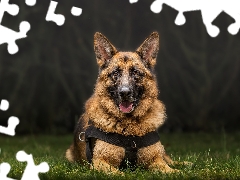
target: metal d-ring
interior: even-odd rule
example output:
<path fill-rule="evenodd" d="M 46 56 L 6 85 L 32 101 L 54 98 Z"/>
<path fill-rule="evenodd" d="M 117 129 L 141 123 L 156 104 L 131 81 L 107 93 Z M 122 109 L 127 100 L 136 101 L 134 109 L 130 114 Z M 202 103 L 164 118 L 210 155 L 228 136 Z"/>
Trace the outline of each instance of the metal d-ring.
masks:
<path fill-rule="evenodd" d="M 132 140 L 133 144 L 132 148 L 136 148 L 137 146 L 134 140 L 133 142 Z"/>
<path fill-rule="evenodd" d="M 85 132 L 80 132 L 79 136 L 79 140 L 83 142 L 85 141 Z M 84 135 L 84 140 L 83 138 Z"/>

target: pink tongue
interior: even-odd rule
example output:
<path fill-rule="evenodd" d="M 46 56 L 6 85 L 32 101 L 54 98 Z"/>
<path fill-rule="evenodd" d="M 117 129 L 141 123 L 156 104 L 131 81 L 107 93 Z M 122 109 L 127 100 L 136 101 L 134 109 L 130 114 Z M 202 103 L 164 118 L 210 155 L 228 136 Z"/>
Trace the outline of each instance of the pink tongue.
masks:
<path fill-rule="evenodd" d="M 124 113 L 128 113 L 132 111 L 133 107 L 133 103 L 127 101 L 125 102 L 120 103 L 119 107 L 122 112 Z"/>

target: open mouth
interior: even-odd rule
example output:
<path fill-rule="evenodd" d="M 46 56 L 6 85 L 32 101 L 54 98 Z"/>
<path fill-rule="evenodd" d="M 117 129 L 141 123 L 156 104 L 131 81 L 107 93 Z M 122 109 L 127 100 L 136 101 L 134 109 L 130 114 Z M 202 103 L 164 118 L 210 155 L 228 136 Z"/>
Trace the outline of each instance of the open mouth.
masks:
<path fill-rule="evenodd" d="M 120 111 L 122 111 L 124 113 L 129 113 L 133 111 L 134 109 L 133 102 L 125 101 L 124 101 L 120 103 L 119 106 Z"/>

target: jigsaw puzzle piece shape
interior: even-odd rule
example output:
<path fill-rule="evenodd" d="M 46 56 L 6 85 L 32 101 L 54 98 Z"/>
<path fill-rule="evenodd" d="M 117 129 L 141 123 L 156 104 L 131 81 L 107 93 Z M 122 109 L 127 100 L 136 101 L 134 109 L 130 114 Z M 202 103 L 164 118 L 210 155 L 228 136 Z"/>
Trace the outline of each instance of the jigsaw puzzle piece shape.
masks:
<path fill-rule="evenodd" d="M 175 20 L 175 24 L 180 26 L 181 25 L 185 24 L 186 20 L 185 15 L 184 17 L 183 12 L 179 12 Z"/>
<path fill-rule="evenodd" d="M 45 162 L 40 163 L 42 164 L 36 165 L 35 165 L 32 154 L 28 154 L 24 151 L 19 151 L 16 155 L 17 160 L 21 162 L 27 162 L 27 165 L 23 174 L 21 180 L 40 180 L 38 174 L 41 173 L 45 173 L 49 171 L 49 165 Z"/>
<path fill-rule="evenodd" d="M 206 7 L 203 9 L 201 11 L 203 22 L 209 35 L 212 37 L 216 37 L 219 33 L 220 31 L 218 27 L 212 24 L 212 23 L 216 18 L 222 11 L 222 9 L 218 8 L 212 9 L 211 7 L 213 6 L 208 6 L 210 7 Z"/>
<path fill-rule="evenodd" d="M 18 46 L 17 46 L 15 41 L 19 39 L 25 38 L 27 37 L 27 33 L 30 29 L 30 24 L 28 22 L 24 21 L 20 23 L 19 30 L 21 31 L 17 32 L 16 32 L 8 28 L 1 25 L 0 26 L 0 44 L 7 43 L 8 43 L 8 51 L 10 54 L 14 54 L 18 52 Z"/>
<path fill-rule="evenodd" d="M 46 21 L 52 21 L 54 22 L 59 26 L 63 25 L 65 21 L 65 17 L 63 15 L 59 14 L 55 14 L 55 10 L 57 6 L 58 2 L 52 1 L 51 0 L 49 7 L 46 17 Z"/>
<path fill-rule="evenodd" d="M 225 7 L 224 12 L 225 12 L 232 17 L 235 21 L 235 23 L 232 23 L 230 26 L 229 24 L 228 31 L 229 33 L 233 35 L 235 35 L 239 32 L 240 26 L 240 13 L 238 8 L 240 7 L 240 2 L 237 2 L 235 5 L 235 7 L 229 7 L 229 5 L 226 5 L 226 9 Z"/>
<path fill-rule="evenodd" d="M 1 163 L 0 166 L 0 180 L 16 180 L 8 177 L 7 176 L 7 175 L 10 171 L 11 166 L 7 163 Z"/>
<path fill-rule="evenodd" d="M 162 9 L 162 7 L 164 3 L 175 9 L 179 11 L 179 12 L 175 20 L 175 24 L 177 25 L 181 25 L 185 24 L 186 20 L 184 14 L 183 16 L 183 12 L 187 11 L 189 7 L 188 6 L 189 5 L 186 5 L 187 7 L 182 8 L 181 6 L 181 2 L 178 1 L 180 0 L 167 0 L 169 1 L 165 3 L 164 0 L 156 0 L 151 4 L 150 8 L 152 12 L 156 13 L 160 13 Z"/>
<path fill-rule="evenodd" d="M 2 0 L 0 3 L 0 24 L 2 21 L 2 17 L 3 19 L 4 12 L 8 12 L 10 15 L 14 16 L 18 14 L 19 12 L 19 6 L 18 6 L 14 4 L 9 4 L 9 0 Z"/>
<path fill-rule="evenodd" d="M 165 4 L 171 7 L 179 12 L 175 20 L 175 24 L 179 25 L 183 25 L 186 21 L 185 16 L 184 18 L 183 12 L 187 12 L 192 11 L 201 10 L 201 12 L 204 25 L 205 24 L 207 31 L 210 36 L 215 37 L 219 34 L 220 31 L 218 27 L 212 24 L 212 23 L 217 16 L 223 11 L 224 5 L 221 3 L 224 1 L 220 0 L 203 1 L 199 0 L 194 1 L 192 0 L 156 0 L 151 4 L 150 9 L 155 13 L 159 13 L 162 9 L 162 5 Z M 235 25 L 232 26 L 228 28 L 231 32 L 235 32 L 234 30 L 236 29 Z"/>
<path fill-rule="evenodd" d="M 6 127 L 0 126 L 0 133 L 12 136 L 16 135 L 15 134 L 15 129 L 16 127 L 19 123 L 19 119 L 16 117 L 13 116 L 9 118 L 8 121 L 8 127 Z"/>
<path fill-rule="evenodd" d="M 160 13 L 162 9 L 163 4 L 165 4 L 171 7 L 179 12 L 175 20 L 175 24 L 177 25 L 181 25 L 185 24 L 186 20 L 184 15 L 183 14 L 184 12 L 200 10 L 202 6 L 200 2 L 199 4 L 199 1 L 185 0 L 183 3 L 183 0 L 156 0 L 151 4 L 150 8 L 152 12 L 156 13 Z"/>

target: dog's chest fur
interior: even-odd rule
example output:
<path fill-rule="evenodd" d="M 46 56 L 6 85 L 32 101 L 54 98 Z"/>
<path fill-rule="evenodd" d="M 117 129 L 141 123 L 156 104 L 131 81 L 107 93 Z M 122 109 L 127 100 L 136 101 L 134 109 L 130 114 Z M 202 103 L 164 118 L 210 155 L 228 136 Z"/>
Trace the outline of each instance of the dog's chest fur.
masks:
<path fill-rule="evenodd" d="M 94 126 L 106 132 L 116 133 L 128 136 L 129 135 L 138 136 L 142 136 L 148 133 L 149 132 L 157 130 L 164 122 L 165 118 L 165 110 L 164 106 L 159 100 L 155 99 L 152 106 L 147 113 L 143 116 L 139 118 L 133 117 L 121 117 L 121 118 L 113 116 L 112 115 L 105 112 L 104 108 L 102 108 L 100 104 L 96 103 L 92 103 L 92 101 L 96 102 L 100 102 L 93 99 L 95 98 L 93 95 L 92 99 L 90 98 L 86 105 L 88 106 L 85 116 L 86 119 L 90 119 L 93 122 Z M 85 125 L 87 126 L 87 121 Z"/>

